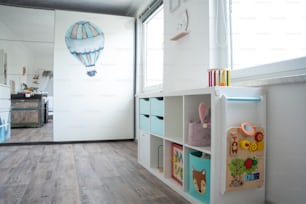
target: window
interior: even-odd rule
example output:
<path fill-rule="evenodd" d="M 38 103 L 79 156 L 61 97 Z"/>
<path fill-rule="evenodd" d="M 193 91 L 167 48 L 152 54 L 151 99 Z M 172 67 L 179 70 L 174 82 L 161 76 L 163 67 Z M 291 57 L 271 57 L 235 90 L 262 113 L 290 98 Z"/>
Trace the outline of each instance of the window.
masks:
<path fill-rule="evenodd" d="M 164 33 L 164 12 L 162 4 L 148 17 L 143 22 L 143 81 L 144 89 L 151 89 L 154 87 L 160 87 L 163 82 L 163 55 Z"/>
<path fill-rule="evenodd" d="M 246 0 L 240 1 L 236 0 L 232 0 L 231 4 L 232 10 L 231 14 L 232 48 L 232 69 L 242 69 L 252 67 L 257 67 L 263 65 L 297 58 L 306 57 L 306 1 L 302 0 L 288 0 L 284 1 L 274 0 L 263 0 L 259 1 L 251 0 Z M 293 64 L 299 64 L 300 61 L 296 61 L 299 63 L 290 63 Z M 303 67 L 305 73 L 305 64 Z"/>

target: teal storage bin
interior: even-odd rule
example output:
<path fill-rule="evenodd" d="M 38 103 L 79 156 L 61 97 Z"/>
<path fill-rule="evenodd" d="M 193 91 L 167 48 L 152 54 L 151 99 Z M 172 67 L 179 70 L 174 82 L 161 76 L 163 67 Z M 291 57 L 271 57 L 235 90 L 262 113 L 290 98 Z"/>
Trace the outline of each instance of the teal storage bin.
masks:
<path fill-rule="evenodd" d="M 0 143 L 2 143 L 6 141 L 6 140 L 10 138 L 10 128 L 11 130 L 10 125 L 11 124 L 7 124 L 3 125 L 4 124 L 0 125 Z"/>
<path fill-rule="evenodd" d="M 163 97 L 155 97 L 157 98 L 152 98 L 150 99 L 151 111 L 151 115 L 159 116 L 163 117 L 164 115 L 164 102 Z"/>
<path fill-rule="evenodd" d="M 6 140 L 10 139 L 11 133 L 11 125 L 9 124 L 8 123 L 5 129 L 5 140 Z"/>
<path fill-rule="evenodd" d="M 193 152 L 189 154 L 189 172 L 190 170 L 189 177 L 189 193 L 194 197 L 207 204 L 211 203 L 210 202 L 210 159 L 204 158 L 202 156 L 202 152 Z"/>
<path fill-rule="evenodd" d="M 164 134 L 164 122 L 163 117 L 157 116 L 152 116 L 151 114 L 150 121 L 150 130 L 151 134 L 159 136 L 163 136 Z"/>
<path fill-rule="evenodd" d="M 141 98 L 139 101 L 139 110 L 140 114 L 145 114 L 149 115 L 150 113 L 150 99 L 148 98 Z"/>
<path fill-rule="evenodd" d="M 5 140 L 5 136 L 4 127 L 5 129 L 4 125 L 0 125 L 0 143 L 3 143 Z"/>
<path fill-rule="evenodd" d="M 10 128 L 11 130 L 10 123 L 11 119 L 10 114 L 10 112 L 6 111 L 2 112 L 0 108 L 0 143 L 2 143 L 6 141 L 6 140 L 10 138 Z"/>
<path fill-rule="evenodd" d="M 144 131 L 149 132 L 150 130 L 150 116 L 148 115 L 140 115 L 139 118 L 139 128 Z"/>

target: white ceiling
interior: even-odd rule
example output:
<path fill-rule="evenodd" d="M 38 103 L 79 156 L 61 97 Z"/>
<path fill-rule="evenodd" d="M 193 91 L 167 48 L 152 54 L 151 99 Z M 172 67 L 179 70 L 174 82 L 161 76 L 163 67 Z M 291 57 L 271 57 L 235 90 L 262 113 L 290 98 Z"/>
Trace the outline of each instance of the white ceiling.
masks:
<path fill-rule="evenodd" d="M 0 4 L 4 5 L 15 6 L 28 7 L 33 8 L 54 9 L 67 10 L 78 11 L 91 12 L 109 14 L 128 16 L 134 16 L 137 10 L 141 4 L 145 2 L 151 0 L 0 0 Z"/>

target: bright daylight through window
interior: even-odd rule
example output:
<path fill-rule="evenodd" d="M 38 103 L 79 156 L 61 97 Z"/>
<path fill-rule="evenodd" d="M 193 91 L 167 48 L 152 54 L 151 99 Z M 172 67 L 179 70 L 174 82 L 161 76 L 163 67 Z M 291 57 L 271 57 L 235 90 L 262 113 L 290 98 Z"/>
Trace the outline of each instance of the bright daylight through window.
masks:
<path fill-rule="evenodd" d="M 306 0 L 265 0 L 261 1 L 253 0 L 232 0 L 232 13 L 231 17 L 232 41 L 232 49 L 233 69 L 239 69 L 257 66 L 306 56 Z"/>
<path fill-rule="evenodd" d="M 164 12 L 162 6 L 154 12 L 143 24 L 144 28 L 144 67 L 144 87 L 147 88 L 160 85 L 163 83 L 163 54 L 164 32 Z"/>

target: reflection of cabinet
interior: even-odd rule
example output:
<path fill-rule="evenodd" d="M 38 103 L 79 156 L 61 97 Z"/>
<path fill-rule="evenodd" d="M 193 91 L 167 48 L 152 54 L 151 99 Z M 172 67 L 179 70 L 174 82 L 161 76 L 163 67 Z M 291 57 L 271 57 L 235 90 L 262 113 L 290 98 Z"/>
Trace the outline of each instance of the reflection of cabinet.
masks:
<path fill-rule="evenodd" d="M 5 141 L 10 138 L 10 90 L 8 86 L 0 84 L 0 143 L 4 142 Z"/>
<path fill-rule="evenodd" d="M 257 126 L 265 127 L 265 98 L 260 88 L 213 87 L 205 89 L 176 92 L 175 93 L 151 94 L 142 95 L 138 97 L 139 111 L 138 121 L 139 125 L 138 133 L 139 137 L 139 161 L 142 165 L 168 185 L 187 199 L 193 203 L 231 204 L 238 203 L 264 203 L 264 185 L 254 189 L 244 189 L 243 191 L 225 192 L 226 165 L 226 144 L 227 130 L 232 127 L 239 127 L 240 123 L 248 121 Z M 211 107 L 211 146 L 193 146 L 188 144 L 188 126 L 189 122 L 199 120 L 198 105 L 203 102 Z M 171 166 L 173 161 L 173 154 L 172 149 L 173 145 L 178 145 L 182 146 L 183 152 L 183 179 L 182 185 L 173 178 L 173 174 Z M 206 186 L 205 196 L 194 196 L 194 191 L 193 170 L 197 165 L 207 169 L 205 182 L 210 186 Z M 191 157 L 194 154 L 205 155 L 205 158 L 196 159 Z M 160 167 L 160 161 L 162 161 L 162 170 Z M 157 115 L 158 121 L 154 121 Z M 158 150 L 162 145 L 162 151 Z"/>
<path fill-rule="evenodd" d="M 19 94 L 14 94 L 13 96 L 12 94 L 11 105 L 12 109 L 11 116 L 11 122 L 12 127 L 39 127 L 43 126 L 44 122 L 44 104 L 42 99 L 42 95 L 36 95 L 32 96 L 29 98 L 25 98 L 23 95 Z"/>

